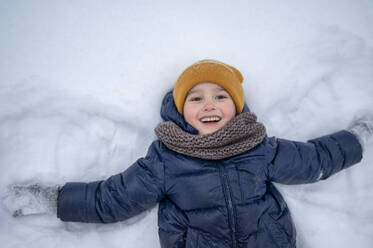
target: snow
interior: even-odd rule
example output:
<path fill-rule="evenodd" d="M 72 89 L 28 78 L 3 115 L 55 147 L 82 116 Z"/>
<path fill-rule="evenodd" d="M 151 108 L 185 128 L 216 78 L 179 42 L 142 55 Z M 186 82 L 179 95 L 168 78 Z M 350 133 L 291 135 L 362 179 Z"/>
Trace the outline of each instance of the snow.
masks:
<path fill-rule="evenodd" d="M 243 73 L 246 99 L 251 109 L 266 126 L 269 135 L 303 141 L 345 128 L 357 113 L 371 111 L 373 103 L 373 34 L 371 27 L 373 20 L 373 2 L 368 0 L 294 1 L 222 1 L 218 0 L 198 1 L 49 1 L 37 0 L 31 1 L 5 0 L 0 2 L 0 167 L 0 198 L 10 183 L 35 181 L 62 184 L 68 181 L 89 181 L 102 179 L 124 170 L 145 153 L 149 145 L 155 138 L 153 129 L 161 120 L 159 112 L 162 96 L 170 89 L 180 73 L 189 65 L 201 59 L 216 59 L 237 67 Z M 363 162 L 317 184 L 291 186 L 277 185 L 287 201 L 297 228 L 298 248 L 345 247 L 371 248 L 373 244 L 373 145 L 366 148 Z M 106 225 L 75 223 L 64 223 L 50 215 L 32 216 L 14 219 L 0 203 L 0 243 L 3 248 L 30 247 L 158 247 L 156 207 L 138 216 L 124 222 Z"/>

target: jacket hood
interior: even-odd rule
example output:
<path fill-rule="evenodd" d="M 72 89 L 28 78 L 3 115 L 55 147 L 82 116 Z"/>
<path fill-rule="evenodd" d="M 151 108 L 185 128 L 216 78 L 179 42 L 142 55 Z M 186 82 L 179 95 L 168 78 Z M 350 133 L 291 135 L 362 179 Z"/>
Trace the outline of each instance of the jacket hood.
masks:
<path fill-rule="evenodd" d="M 198 134 L 198 130 L 196 129 L 185 121 L 183 117 L 177 110 L 173 97 L 172 90 L 168 91 L 170 92 L 167 92 L 163 99 L 161 107 L 160 114 L 163 120 L 166 121 L 172 121 L 185 131 L 190 133 L 193 134 Z M 248 107 L 245 102 L 242 112 L 250 112 L 249 108 Z"/>

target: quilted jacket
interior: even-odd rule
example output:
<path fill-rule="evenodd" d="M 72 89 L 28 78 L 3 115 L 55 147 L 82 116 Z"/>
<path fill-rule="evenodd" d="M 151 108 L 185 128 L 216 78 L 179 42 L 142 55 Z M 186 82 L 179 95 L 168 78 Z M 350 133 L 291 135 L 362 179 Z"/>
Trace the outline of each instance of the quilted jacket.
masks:
<path fill-rule="evenodd" d="M 212 248 L 239 248 L 296 248 L 296 233 L 289 210 L 283 198 L 272 183 L 291 184 L 304 184 L 326 179 L 332 175 L 357 163 L 362 159 L 362 149 L 355 136 L 347 131 L 344 130 L 305 142 L 299 142 L 267 136 L 260 145 L 242 154 L 220 160 L 205 160 L 180 154 L 168 149 L 160 140 L 156 140 L 151 144 L 145 157 L 139 159 L 126 170 L 105 180 L 87 183 L 68 183 L 61 189 L 58 200 L 58 217 L 64 221 L 110 223 L 124 220 L 154 206 L 159 203 L 158 217 L 159 235 L 161 247 Z M 174 106 L 171 92 L 169 92 L 162 101 L 161 115 L 163 119 L 173 121 L 186 131 L 196 134 L 196 130 L 184 121 Z M 248 111 L 246 105 L 244 111 Z"/>

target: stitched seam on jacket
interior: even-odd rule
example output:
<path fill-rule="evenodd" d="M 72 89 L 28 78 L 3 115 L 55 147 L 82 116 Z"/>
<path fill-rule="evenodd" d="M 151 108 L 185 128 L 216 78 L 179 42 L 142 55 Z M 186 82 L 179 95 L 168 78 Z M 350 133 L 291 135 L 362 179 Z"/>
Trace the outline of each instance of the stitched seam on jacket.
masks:
<path fill-rule="evenodd" d="M 344 169 L 345 168 L 345 164 L 346 160 L 345 162 L 346 155 L 345 151 L 342 148 L 342 147 L 339 142 L 335 137 L 331 136 L 330 135 L 330 139 L 334 141 L 339 149 L 339 150 L 341 153 L 343 161 L 342 162 L 341 169 Z"/>
<path fill-rule="evenodd" d="M 94 193 L 95 201 L 95 202 L 98 202 L 101 206 L 101 201 L 97 199 L 99 193 L 99 189 L 101 185 L 102 182 L 99 182 L 96 187 L 95 194 Z M 102 223 L 105 223 L 101 215 L 100 215 L 98 210 L 97 209 L 96 203 L 95 204 L 95 210 L 96 214 Z M 86 189 L 86 194 L 88 193 Z M 87 186 L 88 188 L 88 183 Z M 102 209 L 102 206 L 101 207 Z"/>
<path fill-rule="evenodd" d="M 202 208 L 192 209 L 188 210 L 184 210 L 184 212 L 188 213 L 199 212 L 207 211 L 217 209 L 224 209 L 227 207 L 224 205 L 220 205 L 222 206 L 217 206 Z"/>
<path fill-rule="evenodd" d="M 319 180 L 325 179 L 323 178 L 326 173 L 325 174 L 325 169 L 321 160 L 320 153 L 318 151 L 318 145 L 319 147 L 318 143 L 313 141 L 309 141 L 309 143 L 313 145 L 315 150 L 316 155 L 317 163 L 319 166 L 322 173 L 322 174 L 321 178 L 319 174 L 320 179 Z"/>

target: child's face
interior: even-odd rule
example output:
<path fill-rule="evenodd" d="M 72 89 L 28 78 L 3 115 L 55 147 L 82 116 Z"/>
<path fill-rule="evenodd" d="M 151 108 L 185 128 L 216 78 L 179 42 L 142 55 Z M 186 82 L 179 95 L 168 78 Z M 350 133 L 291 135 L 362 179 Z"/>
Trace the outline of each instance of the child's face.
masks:
<path fill-rule="evenodd" d="M 189 91 L 184 104 L 183 111 L 185 120 L 191 125 L 199 131 L 199 135 L 203 135 L 212 133 L 218 130 L 227 124 L 236 114 L 236 110 L 234 102 L 228 92 L 223 88 L 217 84 L 204 82 L 205 83 L 200 83 L 195 86 Z"/>

